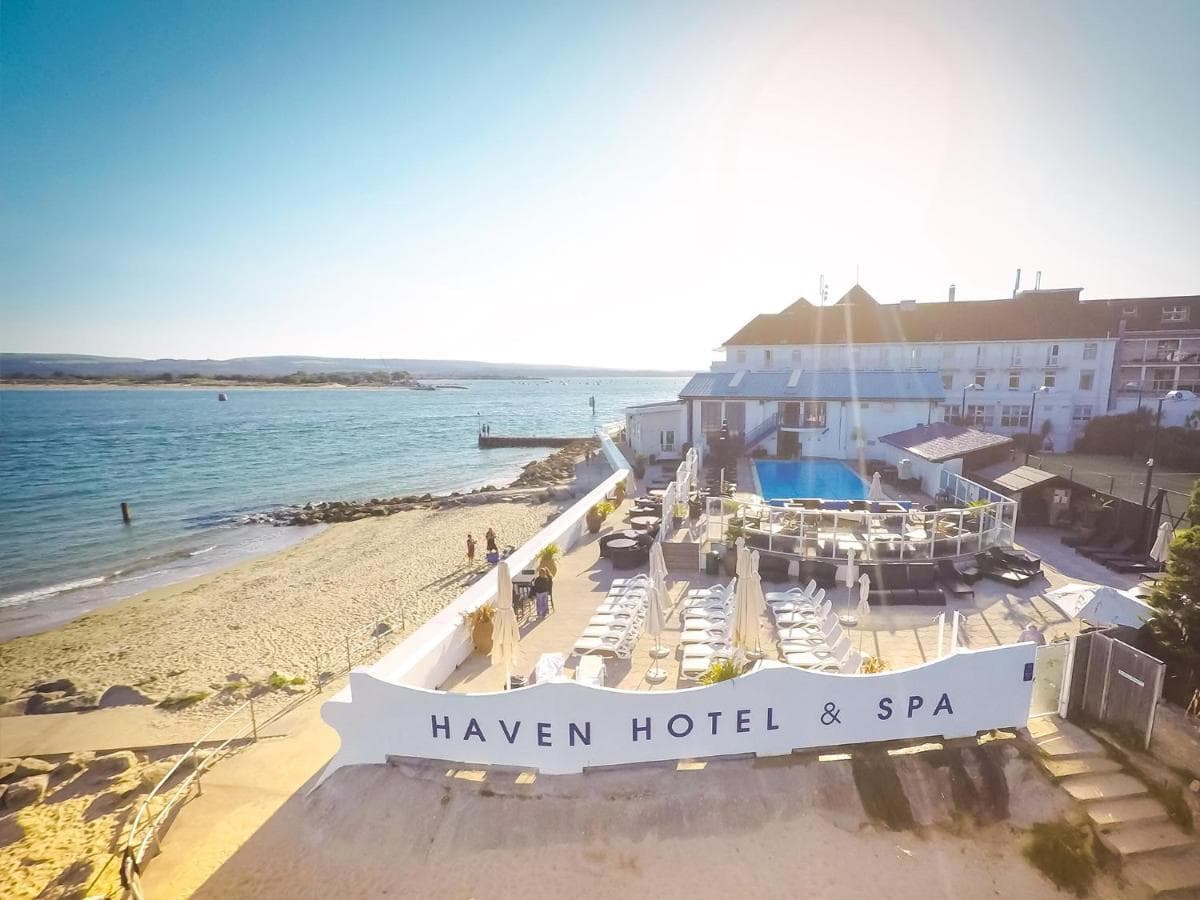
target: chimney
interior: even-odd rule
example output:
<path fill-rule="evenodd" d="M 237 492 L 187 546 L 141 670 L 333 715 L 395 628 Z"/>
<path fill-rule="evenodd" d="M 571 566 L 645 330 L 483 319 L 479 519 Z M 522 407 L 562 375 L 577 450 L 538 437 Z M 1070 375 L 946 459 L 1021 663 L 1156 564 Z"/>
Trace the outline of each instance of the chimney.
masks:
<path fill-rule="evenodd" d="M 948 302 L 955 302 L 956 285 L 953 283 L 949 285 L 948 296 Z"/>
<path fill-rule="evenodd" d="M 1015 282 L 1013 292 L 1014 299 L 1020 290 L 1021 269 L 1017 267 Z"/>
<path fill-rule="evenodd" d="M 1040 290 L 1040 284 L 1042 272 L 1038 270 L 1035 276 L 1035 291 Z"/>

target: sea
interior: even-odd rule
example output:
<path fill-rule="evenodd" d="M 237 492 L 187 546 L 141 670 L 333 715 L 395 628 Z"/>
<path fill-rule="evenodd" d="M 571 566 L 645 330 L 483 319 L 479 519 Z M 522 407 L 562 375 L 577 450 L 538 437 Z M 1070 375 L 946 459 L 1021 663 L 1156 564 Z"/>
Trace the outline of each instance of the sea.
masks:
<path fill-rule="evenodd" d="M 532 380 L 431 381 L 433 392 L 396 388 L 124 388 L 0 389 L 0 640 L 47 629 L 117 600 L 285 548 L 320 529 L 244 524 L 252 514 L 313 501 L 446 492 L 511 482 L 525 464 L 550 449 L 478 449 L 476 437 L 483 424 L 495 435 L 589 435 L 601 424 L 622 419 L 625 406 L 674 398 L 686 379 L 676 377 L 615 377 Z M 130 504 L 132 523 L 122 521 L 121 502 Z"/>

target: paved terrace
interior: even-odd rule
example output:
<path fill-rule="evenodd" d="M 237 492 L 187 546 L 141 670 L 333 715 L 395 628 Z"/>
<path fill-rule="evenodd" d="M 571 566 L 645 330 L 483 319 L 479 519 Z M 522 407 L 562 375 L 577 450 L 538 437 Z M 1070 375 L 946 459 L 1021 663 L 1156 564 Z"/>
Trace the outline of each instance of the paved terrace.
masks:
<path fill-rule="evenodd" d="M 1137 577 L 1114 574 L 1062 545 L 1054 528 L 1018 529 L 1018 542 L 1043 558 L 1044 577 L 1016 590 L 985 578 L 976 583 L 974 601 L 949 600 L 943 605 L 876 607 L 860 625 L 849 630 L 854 646 L 866 655 L 881 657 L 892 670 L 920 665 L 937 658 L 938 614 L 945 610 L 947 648 L 953 609 L 967 617 L 959 632 L 960 646 L 976 649 L 1015 643 L 1021 631 L 1031 622 L 1042 627 L 1049 640 L 1078 633 L 1080 624 L 1067 618 L 1041 595 L 1047 590 L 1072 581 L 1103 583 L 1124 589 L 1137 584 Z M 573 673 L 579 658 L 570 651 L 598 605 L 602 602 L 614 578 L 627 577 L 642 570 L 613 570 L 609 560 L 600 558 L 597 535 L 561 559 L 554 592 L 555 608 L 545 620 L 521 622 L 521 644 L 513 674 L 529 675 L 542 653 L 565 653 L 567 673 Z M 629 659 L 606 659 L 607 686 L 630 690 L 669 690 L 695 686 L 694 681 L 680 677 L 680 605 L 688 590 L 727 583 L 728 577 L 715 578 L 701 573 L 671 573 L 668 579 L 669 600 L 662 642 L 672 653 L 658 663 L 669 677 L 657 686 L 647 682 L 644 675 L 657 662 L 649 656 L 655 640 L 643 632 Z M 474 653 L 446 683 L 444 689 L 462 692 L 488 692 L 503 689 L 503 668 L 491 665 L 489 657 Z M 778 658 L 773 622 L 764 616 L 760 624 L 762 647 L 771 659 Z M 632 505 L 627 501 L 608 519 L 602 533 L 623 526 Z M 831 589 L 835 612 L 848 602 L 846 588 Z M 765 591 L 782 590 L 794 584 L 764 582 Z"/>

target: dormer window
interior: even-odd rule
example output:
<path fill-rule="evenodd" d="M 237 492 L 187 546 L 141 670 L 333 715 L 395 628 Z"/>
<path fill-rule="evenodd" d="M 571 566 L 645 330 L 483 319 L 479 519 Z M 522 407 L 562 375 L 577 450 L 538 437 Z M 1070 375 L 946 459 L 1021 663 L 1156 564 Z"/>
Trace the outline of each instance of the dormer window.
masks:
<path fill-rule="evenodd" d="M 1189 321 L 1189 309 L 1185 306 L 1164 306 L 1162 310 L 1162 317 L 1161 321 L 1164 323 L 1180 323 Z"/>
<path fill-rule="evenodd" d="M 736 362 L 741 363 L 745 363 L 746 359 L 746 349 L 737 349 L 735 356 Z"/>

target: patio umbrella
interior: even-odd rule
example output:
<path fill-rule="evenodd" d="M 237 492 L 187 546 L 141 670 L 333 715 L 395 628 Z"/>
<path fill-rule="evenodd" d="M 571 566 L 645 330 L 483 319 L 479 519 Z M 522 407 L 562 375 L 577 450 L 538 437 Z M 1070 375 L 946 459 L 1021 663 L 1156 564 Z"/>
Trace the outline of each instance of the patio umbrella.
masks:
<path fill-rule="evenodd" d="M 736 593 L 735 618 L 733 636 L 733 644 L 745 651 L 748 657 L 761 659 L 760 619 L 766 605 L 758 570 L 759 555 L 757 551 L 749 552 L 745 551 L 748 562 L 746 574 L 739 577 Z"/>
<path fill-rule="evenodd" d="M 847 562 L 845 568 L 845 581 L 848 591 L 846 612 L 839 618 L 843 625 L 854 625 L 857 621 L 851 609 L 853 601 L 853 589 L 856 581 L 857 571 L 855 564 L 855 551 L 851 548 L 847 553 Z"/>
<path fill-rule="evenodd" d="M 1170 544 L 1174 536 L 1174 529 L 1169 521 L 1164 521 L 1158 529 L 1156 539 L 1149 555 L 1154 560 L 1160 563 L 1164 563 L 1167 558 Z"/>
<path fill-rule="evenodd" d="M 865 572 L 858 578 L 859 590 L 859 600 L 856 612 L 860 623 L 871 613 L 869 602 L 870 578 Z M 859 649 L 861 652 L 863 636 L 863 631 L 860 630 L 860 642 Z"/>
<path fill-rule="evenodd" d="M 518 625 L 512 603 L 513 592 L 508 564 L 502 561 L 497 566 L 497 594 L 493 630 L 493 643 L 491 653 L 491 662 L 496 665 L 503 664 L 505 668 L 505 690 L 509 685 L 512 665 L 516 657 L 520 637 Z"/>
<path fill-rule="evenodd" d="M 647 613 L 645 631 L 655 639 L 655 645 L 649 653 L 654 659 L 660 659 L 667 655 L 666 649 L 662 647 L 660 638 L 664 627 L 664 608 L 668 596 L 666 584 L 666 567 L 660 542 L 654 542 L 651 546 L 649 561 L 650 584 L 647 593 Z M 647 674 L 647 679 L 651 681 L 665 679 L 667 673 L 655 666 Z"/>
<path fill-rule="evenodd" d="M 1044 597 L 1069 617 L 1083 620 L 1096 624 L 1107 624 L 1126 625 L 1137 629 L 1153 614 L 1153 608 L 1141 600 L 1127 593 L 1108 586 L 1084 585 L 1077 583 L 1071 583 L 1063 587 L 1045 592 Z"/>
<path fill-rule="evenodd" d="M 872 477 L 867 500 L 877 502 L 886 500 L 883 490 L 881 480 L 881 476 L 879 472 L 875 472 Z"/>

